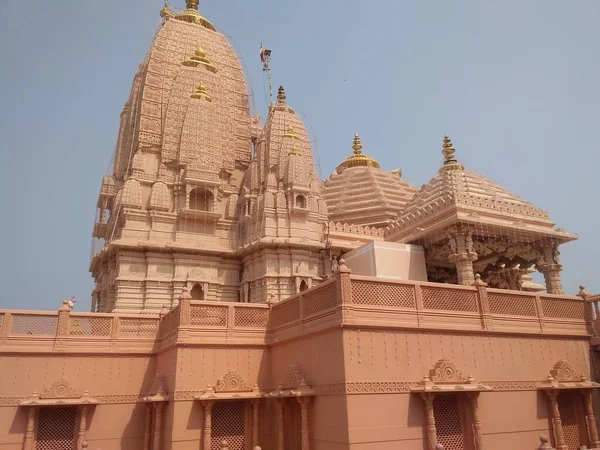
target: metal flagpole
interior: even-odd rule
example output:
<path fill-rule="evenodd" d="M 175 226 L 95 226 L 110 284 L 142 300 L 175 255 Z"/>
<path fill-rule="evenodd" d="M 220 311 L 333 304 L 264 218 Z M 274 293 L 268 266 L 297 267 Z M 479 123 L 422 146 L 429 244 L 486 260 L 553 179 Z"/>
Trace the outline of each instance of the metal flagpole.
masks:
<path fill-rule="evenodd" d="M 262 41 L 261 43 L 260 52 L 261 60 L 263 64 L 263 71 L 267 72 L 268 79 L 269 97 L 269 106 L 273 105 L 272 98 L 271 70 L 270 62 L 271 56 L 271 50 L 263 48 Z"/>

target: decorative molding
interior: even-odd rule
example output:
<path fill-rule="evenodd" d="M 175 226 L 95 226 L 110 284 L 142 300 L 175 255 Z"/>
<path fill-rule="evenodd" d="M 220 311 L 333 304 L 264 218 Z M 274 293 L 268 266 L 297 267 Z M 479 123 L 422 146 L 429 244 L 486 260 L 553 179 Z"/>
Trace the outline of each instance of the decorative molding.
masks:
<path fill-rule="evenodd" d="M 430 370 L 429 374 L 429 378 L 434 382 L 451 383 L 463 383 L 467 382 L 467 377 L 463 375 L 453 362 L 447 359 L 442 358 L 435 364 L 434 368 Z"/>
<path fill-rule="evenodd" d="M 573 368 L 569 365 L 567 361 L 562 359 L 557 361 L 550 372 L 553 378 L 557 381 L 580 381 L 581 377 L 577 377 Z"/>
<path fill-rule="evenodd" d="M 214 389 L 215 392 L 248 392 L 252 390 L 245 381 L 238 373 L 234 371 L 230 371 L 221 379 L 217 381 L 216 385 Z"/>
<path fill-rule="evenodd" d="M 483 384 L 492 387 L 496 391 L 508 391 L 531 390 L 537 390 L 538 386 L 543 382 L 541 381 L 482 381 Z"/>
<path fill-rule="evenodd" d="M 155 375 L 155 377 L 152 386 L 149 391 L 148 394 L 150 396 L 161 394 L 165 394 L 167 392 L 166 385 L 166 378 L 164 374 L 159 373 Z"/>
<path fill-rule="evenodd" d="M 55 382 L 44 391 L 39 397 L 41 399 L 71 399 L 80 398 L 81 396 L 72 386 L 66 379 L 62 378 Z"/>
<path fill-rule="evenodd" d="M 281 383 L 281 388 L 288 390 L 289 389 L 295 389 L 308 386 L 303 376 L 303 372 L 299 366 L 295 364 L 291 364 L 285 377 Z"/>

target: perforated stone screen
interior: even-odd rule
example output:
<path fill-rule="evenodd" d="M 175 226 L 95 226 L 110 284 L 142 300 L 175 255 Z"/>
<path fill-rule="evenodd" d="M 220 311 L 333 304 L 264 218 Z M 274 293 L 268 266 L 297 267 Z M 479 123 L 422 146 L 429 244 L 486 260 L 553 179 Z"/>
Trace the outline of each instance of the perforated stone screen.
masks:
<path fill-rule="evenodd" d="M 439 395 L 433 400 L 434 412 L 438 443 L 442 444 L 446 450 L 465 450 L 465 446 L 463 430 L 460 413 L 458 398 L 456 395 Z"/>
<path fill-rule="evenodd" d="M 40 409 L 39 414 L 36 441 L 36 450 L 75 450 L 76 441 L 75 424 L 77 412 L 75 407 L 45 407 Z"/>
<path fill-rule="evenodd" d="M 293 398 L 286 400 L 284 414 L 285 446 L 285 450 L 302 450 L 302 439 L 301 416 L 301 407 L 296 399 Z"/>
<path fill-rule="evenodd" d="M 229 445 L 229 450 L 245 450 L 245 405 L 243 401 L 225 401 L 216 403 L 213 407 L 212 412 L 212 423 L 211 450 L 220 450 L 222 441 L 226 440 Z"/>
<path fill-rule="evenodd" d="M 581 444 L 585 446 L 586 442 L 582 442 L 580 432 L 576 409 L 580 404 L 576 401 L 580 399 L 574 398 L 577 393 L 567 392 L 561 392 L 558 397 L 558 403 L 565 441 L 569 449 L 570 450 L 578 450 Z"/>

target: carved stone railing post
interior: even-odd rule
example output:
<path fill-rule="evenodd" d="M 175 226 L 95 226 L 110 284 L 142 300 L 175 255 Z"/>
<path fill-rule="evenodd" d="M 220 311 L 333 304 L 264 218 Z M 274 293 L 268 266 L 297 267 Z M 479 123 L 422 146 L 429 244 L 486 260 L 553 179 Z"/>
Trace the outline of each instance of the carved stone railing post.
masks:
<path fill-rule="evenodd" d="M 164 406 L 162 402 L 156 402 L 154 406 L 154 427 L 153 444 L 152 446 L 153 450 L 161 450 L 162 446 L 162 418 L 163 406 Z"/>
<path fill-rule="evenodd" d="M 417 314 L 417 320 L 419 324 L 423 321 L 423 299 L 421 285 L 417 284 L 413 287 L 415 288 L 415 303 Z"/>
<path fill-rule="evenodd" d="M 144 437 L 144 445 L 143 450 L 151 450 L 152 417 L 153 407 L 152 403 L 147 403 L 146 406 L 145 428 Z"/>
<path fill-rule="evenodd" d="M 473 426 L 474 436 L 475 438 L 476 450 L 484 450 L 482 434 L 481 423 L 478 402 L 479 392 L 472 392 L 468 394 L 471 403 Z"/>
<path fill-rule="evenodd" d="M 538 450 L 554 450 L 548 442 L 548 437 L 543 435 L 544 436 L 540 436 L 540 440 L 541 444 L 538 448 Z"/>
<path fill-rule="evenodd" d="M 203 446 L 203 450 L 210 450 L 211 448 L 212 419 L 212 409 L 215 402 L 209 401 L 203 403 L 204 409 L 204 433 Z"/>
<path fill-rule="evenodd" d="M 586 322 L 587 327 L 589 331 L 593 336 L 597 336 L 597 332 L 595 327 L 594 310 L 595 306 L 593 301 L 588 301 L 589 294 L 586 290 L 584 285 L 580 285 L 579 288 L 580 289 L 577 295 L 584 301 L 584 315 Z"/>
<path fill-rule="evenodd" d="M 551 414 L 553 425 L 553 429 L 555 437 L 556 447 L 557 450 L 569 450 L 565 442 L 564 433 L 558 405 L 558 392 L 555 390 L 547 390 L 546 392 L 550 400 L 550 406 Z"/>
<path fill-rule="evenodd" d="M 5 312 L 0 325 L 0 337 L 5 337 L 9 335 L 12 325 L 12 316 L 11 312 Z"/>
<path fill-rule="evenodd" d="M 256 399 L 251 401 L 252 405 L 252 443 L 253 447 L 258 446 L 259 440 L 259 412 L 260 400 Z"/>
<path fill-rule="evenodd" d="M 56 331 L 56 336 L 59 337 L 59 336 L 64 337 L 69 335 L 69 325 L 70 315 L 71 309 L 68 304 L 68 300 L 64 300 L 62 305 L 58 312 L 58 319 Z"/>
<path fill-rule="evenodd" d="M 77 446 L 78 449 L 82 448 L 82 445 L 84 441 L 85 433 L 87 426 L 87 416 L 88 408 L 85 404 L 80 407 L 80 420 L 78 433 Z"/>
<path fill-rule="evenodd" d="M 591 388 L 585 390 L 581 392 L 584 397 L 586 419 L 587 423 L 586 423 L 591 446 L 593 448 L 600 448 L 600 441 L 597 428 L 595 415 L 593 407 L 593 396 Z"/>
<path fill-rule="evenodd" d="M 285 399 L 277 399 L 278 425 L 278 431 L 277 450 L 285 450 L 285 444 L 284 421 L 284 411 Z"/>
<path fill-rule="evenodd" d="M 190 325 L 191 301 L 191 296 L 187 289 L 188 288 L 184 288 L 181 293 L 179 297 L 179 326 L 186 326 Z"/>
<path fill-rule="evenodd" d="M 437 441 L 437 433 L 435 419 L 433 402 L 436 394 L 430 393 L 423 393 L 421 395 L 424 401 L 425 405 L 427 425 L 428 445 L 428 450 L 435 450 Z"/>
<path fill-rule="evenodd" d="M 28 407 L 28 415 L 24 446 L 24 450 L 33 450 L 35 424 L 37 409 L 36 407 Z"/>
<path fill-rule="evenodd" d="M 540 329 L 542 331 L 544 331 L 545 327 L 545 317 L 542 305 L 541 298 L 539 294 L 535 294 L 535 302 L 538 318 Z"/>
<path fill-rule="evenodd" d="M 353 304 L 352 293 L 351 278 L 350 280 L 351 270 L 346 265 L 344 260 L 340 259 L 338 263 L 338 267 L 336 275 L 336 286 L 338 301 L 341 305 L 342 322 L 346 323 L 350 323 L 354 321 L 353 317 L 352 302 Z"/>
<path fill-rule="evenodd" d="M 475 280 L 473 284 L 477 289 L 478 293 L 479 310 L 480 310 L 482 325 L 483 329 L 487 330 L 489 329 L 493 329 L 493 321 L 489 305 L 488 297 L 487 292 L 487 284 L 481 278 L 480 274 L 475 274 Z"/>
<path fill-rule="evenodd" d="M 309 439 L 309 412 L 308 408 L 310 399 L 309 397 L 297 397 L 298 400 L 301 406 L 301 440 L 302 438 L 301 447 L 302 450 L 309 450 L 310 446 Z"/>

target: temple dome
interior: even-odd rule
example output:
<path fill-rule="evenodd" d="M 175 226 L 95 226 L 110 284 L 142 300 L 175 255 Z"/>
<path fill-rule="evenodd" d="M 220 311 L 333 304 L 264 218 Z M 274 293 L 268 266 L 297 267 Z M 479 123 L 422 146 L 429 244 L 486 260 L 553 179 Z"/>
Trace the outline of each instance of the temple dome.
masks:
<path fill-rule="evenodd" d="M 336 171 L 323 184 L 323 194 L 327 207 L 330 221 L 359 225 L 384 226 L 390 221 L 395 218 L 416 193 L 417 189 L 401 178 L 401 170 L 389 172 L 381 169 L 378 162 L 362 153 L 362 146 L 359 136 L 355 135 L 353 146 L 354 153 L 337 167 Z"/>

